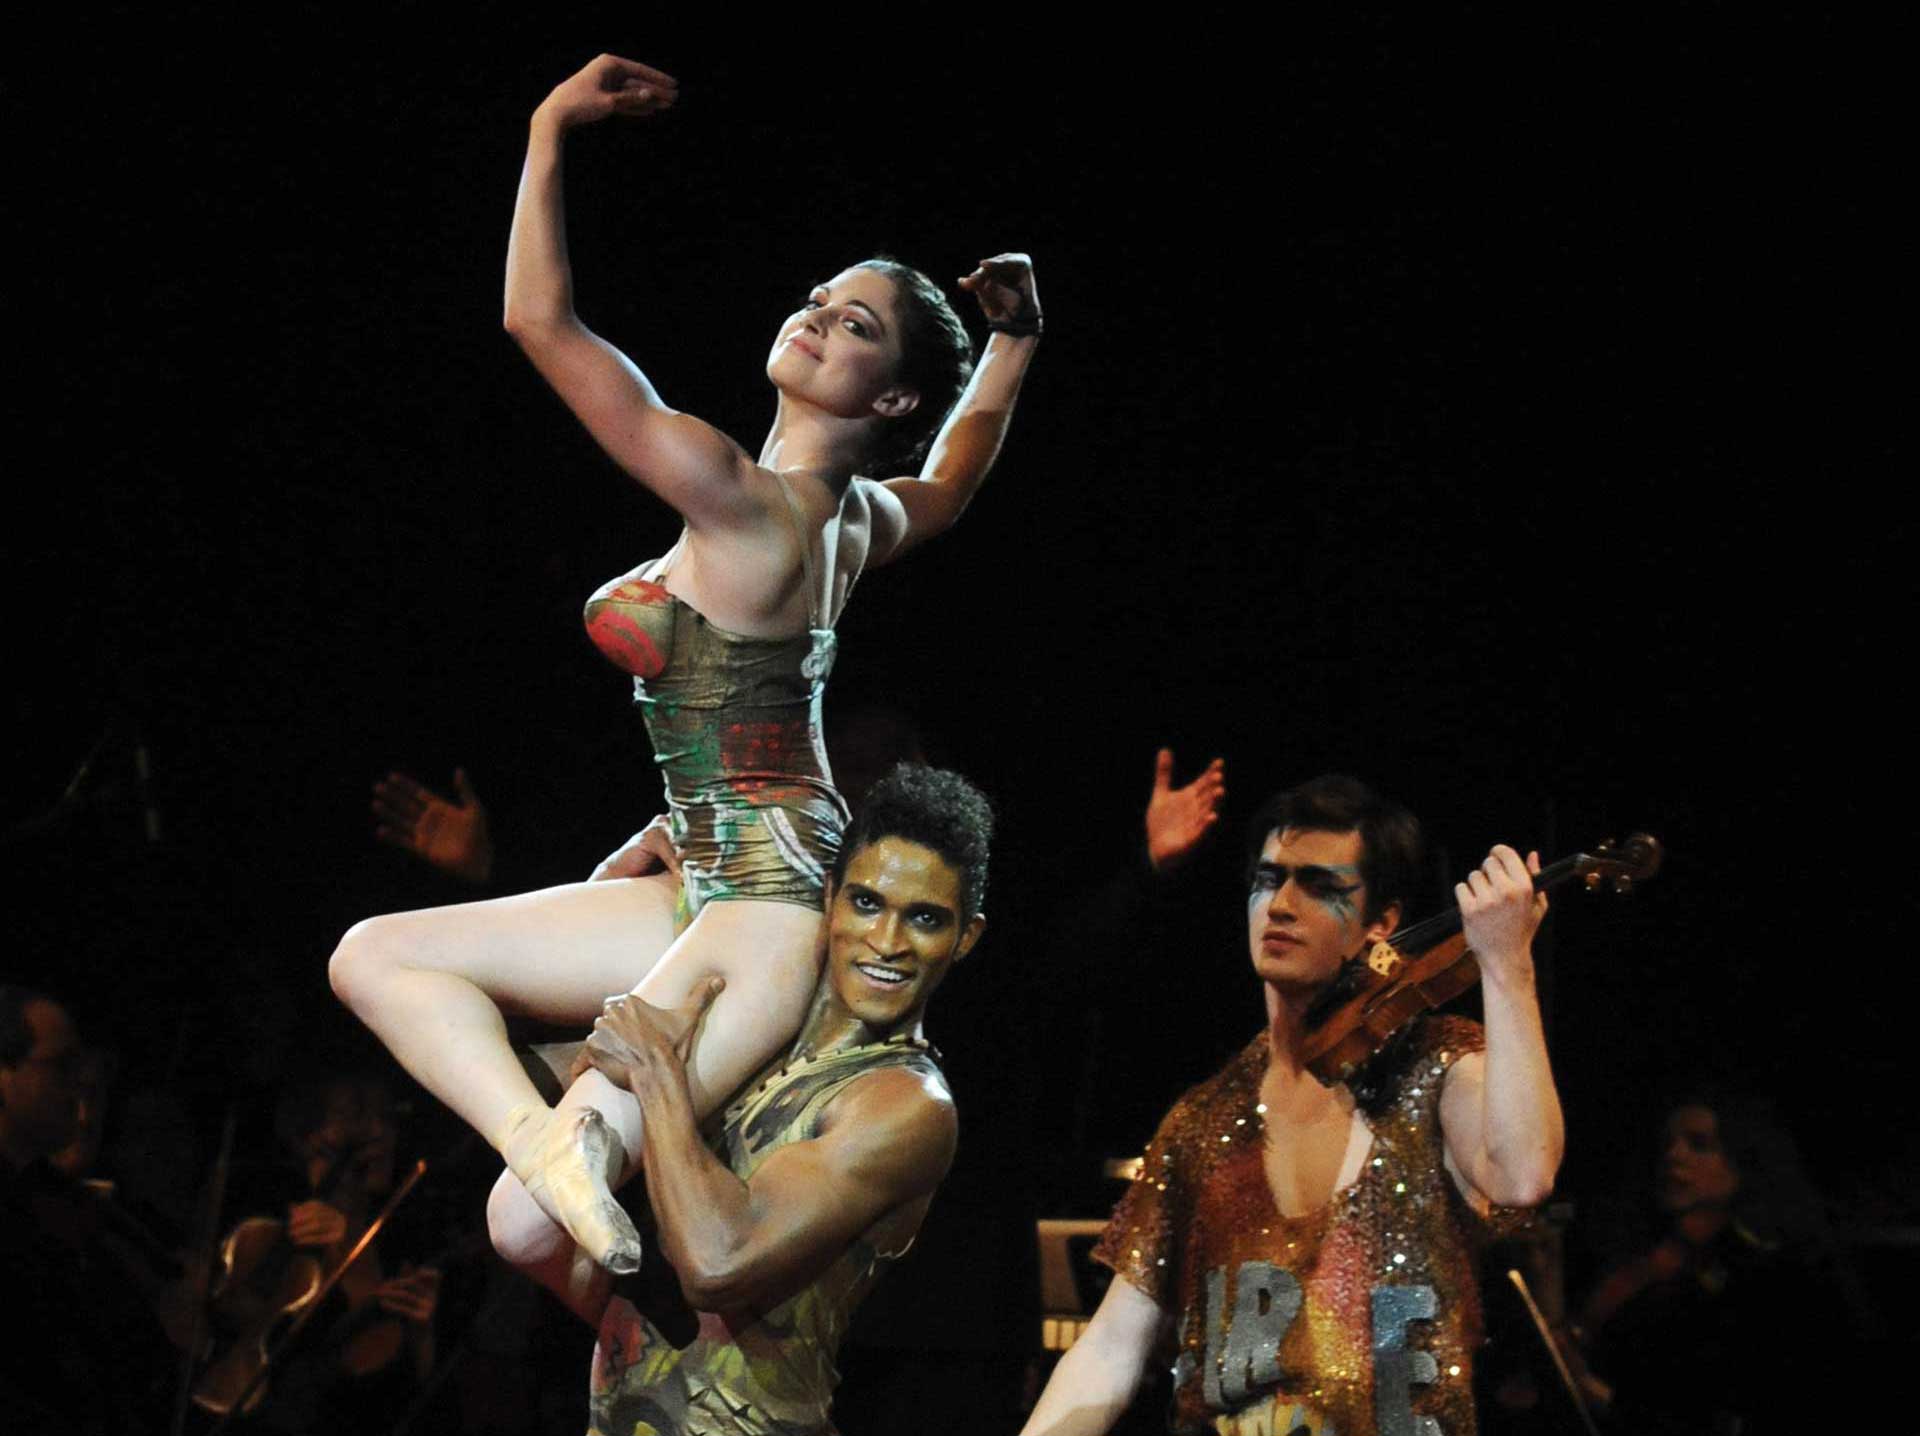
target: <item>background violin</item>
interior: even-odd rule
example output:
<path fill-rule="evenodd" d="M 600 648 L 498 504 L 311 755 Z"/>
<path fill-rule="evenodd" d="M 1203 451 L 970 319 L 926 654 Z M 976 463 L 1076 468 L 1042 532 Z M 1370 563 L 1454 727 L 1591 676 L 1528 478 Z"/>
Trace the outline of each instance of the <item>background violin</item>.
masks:
<path fill-rule="evenodd" d="M 211 1323 L 216 1333 L 215 1352 L 195 1384 L 192 1400 L 203 1409 L 222 1416 L 255 1409 L 268 1393 L 267 1372 L 302 1333 L 328 1295 L 338 1287 L 351 1309 L 375 1302 L 385 1281 L 374 1239 L 389 1214 L 420 1178 L 423 1163 L 395 1191 L 393 1181 L 395 1129 L 382 1104 L 344 1080 L 322 1088 L 324 1106 L 313 1122 L 293 1121 L 281 1132 L 305 1165 L 310 1199 L 292 1204 L 287 1220 L 255 1215 L 238 1222 L 221 1245 Z M 339 1354 L 349 1375 L 377 1369 L 397 1356 L 404 1344 L 402 1332 L 379 1323 L 358 1323 L 324 1354 L 329 1365 Z M 378 1198 L 387 1198 L 384 1210 L 369 1223 L 368 1212 Z M 283 1103 L 283 1118 L 298 1114 L 298 1103 Z"/>

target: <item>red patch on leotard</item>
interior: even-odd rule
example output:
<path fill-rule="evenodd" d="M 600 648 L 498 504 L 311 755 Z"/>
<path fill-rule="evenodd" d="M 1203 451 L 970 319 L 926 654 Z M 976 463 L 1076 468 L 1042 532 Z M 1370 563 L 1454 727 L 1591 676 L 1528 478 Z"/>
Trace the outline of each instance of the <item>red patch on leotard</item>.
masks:
<path fill-rule="evenodd" d="M 782 722 L 729 723 L 721 729 L 721 766 L 723 771 L 736 777 L 736 790 L 741 778 L 750 781 L 769 775 L 790 772 L 796 735 L 792 724 Z"/>
<path fill-rule="evenodd" d="M 590 600 L 584 624 L 592 641 L 612 663 L 644 680 L 657 677 L 666 667 L 666 656 L 627 608 L 632 606 L 665 607 L 672 603 L 672 596 L 662 585 L 639 578 L 627 578 Z"/>
<path fill-rule="evenodd" d="M 611 1300 L 602 1317 L 590 1370 L 590 1390 L 597 1395 L 615 1390 L 627 1368 L 640 1360 L 648 1344 L 647 1326 L 637 1310 L 628 1299 L 616 1296 Z"/>

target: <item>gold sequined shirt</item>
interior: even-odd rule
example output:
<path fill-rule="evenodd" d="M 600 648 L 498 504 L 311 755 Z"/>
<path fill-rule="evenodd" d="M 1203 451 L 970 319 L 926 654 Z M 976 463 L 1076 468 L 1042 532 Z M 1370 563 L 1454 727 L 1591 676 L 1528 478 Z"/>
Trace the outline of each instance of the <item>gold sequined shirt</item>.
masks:
<path fill-rule="evenodd" d="M 1464 1053 L 1484 1047 L 1482 1029 L 1464 1018 L 1421 1018 L 1385 1083 L 1385 1110 L 1369 1122 L 1374 1137 L 1359 1178 L 1317 1211 L 1293 1218 L 1280 1214 L 1265 1174 L 1259 1092 L 1269 1053 L 1264 1031 L 1220 1073 L 1186 1093 L 1169 1112 L 1146 1151 L 1140 1174 L 1117 1208 L 1094 1255 L 1176 1317 L 1178 1347 L 1171 1431 L 1236 1436 L 1377 1432 L 1384 1436 L 1434 1436 L 1472 1436 L 1471 1353 L 1480 1336 L 1473 1255 L 1485 1227 L 1444 1169 L 1438 1105 L 1447 1068 Z"/>

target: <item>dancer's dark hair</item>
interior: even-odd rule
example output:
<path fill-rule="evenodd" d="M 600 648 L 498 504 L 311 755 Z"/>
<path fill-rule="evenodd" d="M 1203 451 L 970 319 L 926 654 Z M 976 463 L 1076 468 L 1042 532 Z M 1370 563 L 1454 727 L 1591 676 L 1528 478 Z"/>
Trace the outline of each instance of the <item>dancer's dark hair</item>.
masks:
<path fill-rule="evenodd" d="M 881 273 L 893 281 L 902 356 L 898 382 L 917 391 L 920 401 L 911 412 L 883 427 L 877 450 L 868 462 L 880 478 L 916 468 L 965 387 L 974 366 L 973 346 L 966 329 L 939 285 L 921 271 L 891 256 L 879 255 L 853 266 Z"/>
<path fill-rule="evenodd" d="M 833 870 L 836 884 L 843 878 L 849 861 L 860 850 L 885 837 L 899 837 L 928 847 L 962 871 L 966 911 L 958 915 L 963 921 L 982 910 L 994 819 L 990 802 L 980 790 L 958 773 L 925 765 L 904 763 L 895 765 L 870 788 L 854 814 Z"/>

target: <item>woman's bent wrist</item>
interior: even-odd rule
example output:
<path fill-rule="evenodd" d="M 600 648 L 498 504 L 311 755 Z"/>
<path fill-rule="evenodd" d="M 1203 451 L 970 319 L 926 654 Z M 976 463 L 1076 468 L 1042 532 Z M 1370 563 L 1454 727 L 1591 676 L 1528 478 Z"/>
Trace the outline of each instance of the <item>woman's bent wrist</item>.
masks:
<path fill-rule="evenodd" d="M 571 126 L 564 114 L 544 103 L 535 109 L 529 121 L 530 140 L 549 139 L 557 143 Z"/>

